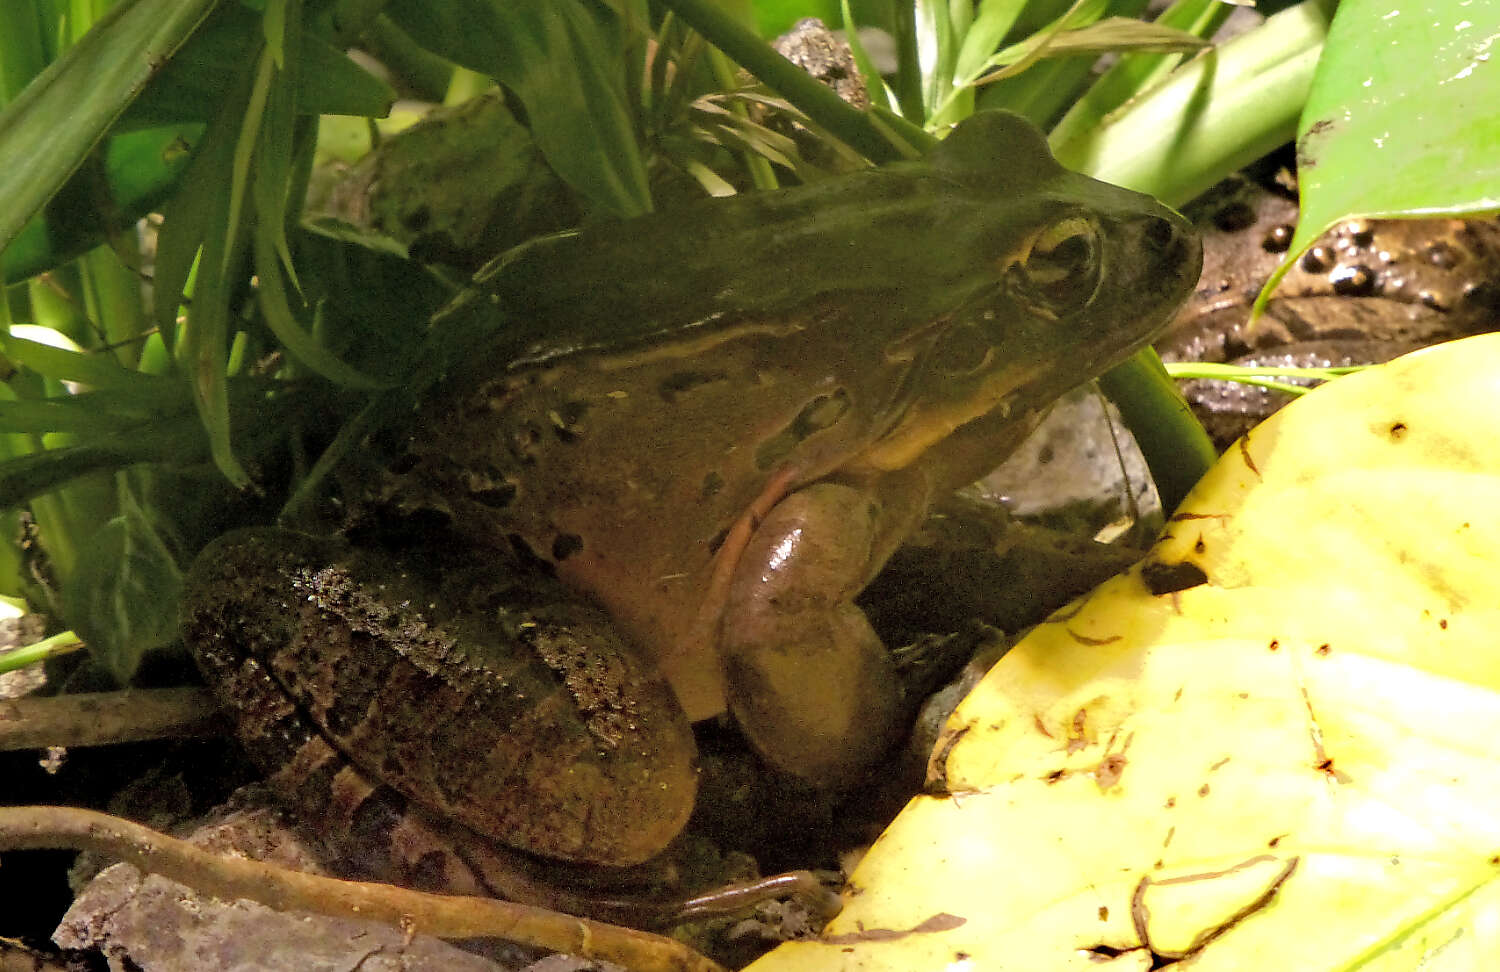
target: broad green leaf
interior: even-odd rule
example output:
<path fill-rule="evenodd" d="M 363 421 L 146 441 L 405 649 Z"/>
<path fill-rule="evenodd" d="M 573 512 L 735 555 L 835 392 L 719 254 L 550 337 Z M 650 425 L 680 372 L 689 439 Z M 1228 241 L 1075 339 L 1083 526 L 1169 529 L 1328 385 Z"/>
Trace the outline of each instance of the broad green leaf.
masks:
<path fill-rule="evenodd" d="M 1426 0 L 1397 4 L 1388 0 L 1347 0 L 1339 5 L 1299 124 L 1298 177 L 1302 200 L 1301 216 L 1285 267 L 1332 225 L 1348 216 L 1463 215 L 1500 210 L 1500 63 L 1495 50 L 1500 0 Z M 1267 283 L 1258 305 L 1272 292 L 1280 274 Z"/>
<path fill-rule="evenodd" d="M 122 491 L 122 514 L 110 520 L 90 538 L 91 548 L 63 589 L 63 599 L 69 623 L 88 644 L 92 656 L 103 663 L 122 684 L 129 682 L 145 652 L 163 645 L 177 637 L 177 611 L 181 588 L 181 573 L 151 518 L 127 491 Z"/>
<path fill-rule="evenodd" d="M 1231 172 L 1290 140 L 1318 60 L 1329 16 L 1327 0 L 1306 0 L 1267 19 L 1262 25 L 1192 59 L 1161 84 L 1135 99 L 1128 107 L 1093 127 L 1079 129 L 1066 140 L 1052 140 L 1052 148 L 1061 164 L 1101 179 L 1155 195 L 1170 205 L 1183 205 Z"/>
<path fill-rule="evenodd" d="M 1253 431 L 1200 483 L 1145 561 L 1044 622 L 1001 660 L 951 718 L 933 759 L 928 794 L 914 799 L 856 869 L 845 909 L 817 942 L 790 942 L 750 967 L 753 972 L 857 970 L 1158 968 L 1178 962 L 1195 970 L 1291 969 L 1459 972 L 1490 967 L 1500 947 L 1500 727 L 1500 574 L 1493 552 L 1500 543 L 1500 423 L 1500 335 L 1489 334 L 1428 349 L 1318 388 Z"/>
<path fill-rule="evenodd" d="M 7 201 L 0 209 L 0 250 L 4 249 L 80 164 L 119 115 L 215 5 L 215 0 L 121 0 L 75 45 L 37 76 L 0 114 L 0 153 L 9 163 L 0 168 L 0 197 Z"/>
<path fill-rule="evenodd" d="M 0 276 L 10 284 L 57 266 L 104 242 L 110 235 L 129 228 L 164 200 L 185 168 L 203 126 L 192 124 L 139 130 L 108 138 L 102 149 L 102 165 L 81 168 L 25 226 L 0 256 Z"/>

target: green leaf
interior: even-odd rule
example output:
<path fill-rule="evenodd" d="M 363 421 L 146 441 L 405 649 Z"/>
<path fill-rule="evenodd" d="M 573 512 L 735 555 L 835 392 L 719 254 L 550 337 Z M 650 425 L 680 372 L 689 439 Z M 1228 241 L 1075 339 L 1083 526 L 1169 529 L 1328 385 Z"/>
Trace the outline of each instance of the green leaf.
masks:
<path fill-rule="evenodd" d="M 0 347 L 11 362 L 23 365 L 44 376 L 62 381 L 74 381 L 96 388 L 134 389 L 143 396 L 170 395 L 179 382 L 174 379 L 151 375 L 123 367 L 108 355 L 86 354 L 6 334 L 0 334 Z"/>
<path fill-rule="evenodd" d="M 1493 51 L 1496 23 L 1500 21 L 1500 0 L 1424 0 L 1398 6 L 1372 0 L 1349 0 L 1339 5 L 1299 124 L 1298 175 L 1302 199 L 1301 216 L 1284 268 L 1335 222 L 1350 216 L 1465 215 L 1500 210 L 1500 62 Z M 1279 272 L 1266 286 L 1257 302 L 1258 310 L 1281 277 Z"/>
<path fill-rule="evenodd" d="M 223 4 L 173 57 L 121 117 L 121 127 L 151 126 L 188 121 L 205 122 L 211 118 L 231 89 L 235 73 L 225 65 L 238 66 L 255 57 L 265 34 L 261 16 L 237 3 Z M 291 49 L 302 66 L 297 78 L 295 101 L 299 114 L 386 116 L 396 96 L 390 86 L 355 63 L 324 35 L 305 29 Z"/>
<path fill-rule="evenodd" d="M 80 164 L 119 115 L 213 7 L 215 0 L 122 0 L 97 22 L 81 40 L 38 76 L 0 114 L 0 155 L 8 161 L 0 170 L 0 197 L 7 202 L 0 210 L 0 250 L 4 249 Z"/>
<path fill-rule="evenodd" d="M 391 0 L 385 13 L 422 45 L 464 67 L 493 77 L 515 94 L 525 107 L 536 143 L 559 175 L 596 205 L 623 219 L 652 209 L 645 168 L 625 94 L 624 40 L 617 18 L 603 6 L 568 0 L 456 0 L 438 5 L 423 0 Z"/>
<path fill-rule="evenodd" d="M 1097 126 L 1079 130 L 1065 141 L 1054 140 L 1051 144 L 1060 164 L 1103 180 L 1155 195 L 1170 205 L 1182 205 L 1233 171 L 1289 140 L 1321 50 L 1331 4 L 1323 0 L 1306 0 L 1266 20 L 1264 24 L 1187 62 L 1164 81 Z"/>
<path fill-rule="evenodd" d="M 181 573 L 151 518 L 125 489 L 121 490 L 122 514 L 108 521 L 91 538 L 90 555 L 81 559 L 71 579 L 64 585 L 63 600 L 69 623 L 88 644 L 92 655 L 123 683 L 128 682 L 146 651 L 166 644 L 176 637 L 178 605 L 181 593 Z"/>
<path fill-rule="evenodd" d="M 0 256 L 0 274 L 6 283 L 14 283 L 53 268 L 102 243 L 106 238 L 131 226 L 165 199 L 186 166 L 204 126 L 191 124 L 134 131 L 109 138 L 104 145 L 102 167 L 85 166 L 64 184 L 42 212 L 36 213 Z"/>
<path fill-rule="evenodd" d="M 1065 143 L 1094 128 L 1109 114 L 1128 100 L 1161 80 L 1182 59 L 1176 55 L 1138 55 L 1122 58 L 1092 85 L 1085 94 L 1074 102 L 1049 136 L 1054 143 Z M 1218 0 L 1177 0 L 1157 17 L 1156 24 L 1181 30 L 1197 37 L 1211 37 L 1234 8 Z"/>

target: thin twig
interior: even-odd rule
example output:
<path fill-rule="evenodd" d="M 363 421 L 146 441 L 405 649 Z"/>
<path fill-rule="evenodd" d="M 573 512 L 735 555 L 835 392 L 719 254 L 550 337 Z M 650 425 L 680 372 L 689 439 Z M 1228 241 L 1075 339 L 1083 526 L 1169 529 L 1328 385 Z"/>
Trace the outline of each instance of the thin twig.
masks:
<path fill-rule="evenodd" d="M 638 972 L 725 972 L 724 968 L 672 939 L 529 906 L 485 898 L 436 895 L 381 884 L 347 881 L 310 875 L 251 860 L 224 857 L 118 817 L 78 808 L 34 806 L 0 808 L 0 851 L 51 848 L 88 850 L 112 856 L 223 900 L 250 899 L 280 911 L 307 911 L 338 917 L 380 921 L 408 931 L 445 938 L 497 938 L 594 959 L 612 961 Z"/>

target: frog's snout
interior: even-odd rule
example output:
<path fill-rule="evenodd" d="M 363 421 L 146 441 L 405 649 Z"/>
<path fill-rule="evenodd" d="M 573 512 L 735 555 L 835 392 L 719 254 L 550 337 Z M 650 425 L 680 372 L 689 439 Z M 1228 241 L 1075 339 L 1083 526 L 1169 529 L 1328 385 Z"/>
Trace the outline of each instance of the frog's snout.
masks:
<path fill-rule="evenodd" d="M 1179 292 L 1183 297 L 1201 276 L 1202 250 L 1200 238 L 1192 225 L 1175 213 L 1147 213 L 1137 219 L 1131 233 L 1139 243 L 1140 252 L 1147 256 L 1142 263 L 1152 275 L 1162 279 L 1164 292 Z"/>

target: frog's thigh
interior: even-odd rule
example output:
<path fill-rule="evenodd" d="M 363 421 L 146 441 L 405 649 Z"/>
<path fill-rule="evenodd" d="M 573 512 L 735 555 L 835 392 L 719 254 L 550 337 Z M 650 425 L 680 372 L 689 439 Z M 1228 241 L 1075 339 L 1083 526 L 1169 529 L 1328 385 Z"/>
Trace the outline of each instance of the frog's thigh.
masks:
<path fill-rule="evenodd" d="M 879 504 L 866 492 L 838 484 L 820 482 L 787 497 L 762 520 L 741 558 L 726 604 L 720 640 L 731 710 L 755 748 L 778 768 L 825 783 L 851 775 L 884 753 L 899 726 L 900 690 L 892 658 L 853 601 L 885 555 L 881 541 Z"/>

